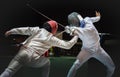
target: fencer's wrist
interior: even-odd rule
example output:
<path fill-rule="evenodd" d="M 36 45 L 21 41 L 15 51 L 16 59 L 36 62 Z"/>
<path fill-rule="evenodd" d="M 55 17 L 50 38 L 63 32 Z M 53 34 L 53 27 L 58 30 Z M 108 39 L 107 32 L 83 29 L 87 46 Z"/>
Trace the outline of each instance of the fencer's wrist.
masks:
<path fill-rule="evenodd" d="M 7 31 L 6 33 L 5 31 L 5 36 L 7 36 L 11 35 L 11 31 Z"/>
<path fill-rule="evenodd" d="M 75 29 L 74 28 L 73 35 L 74 36 L 78 36 L 78 31 Z"/>
<path fill-rule="evenodd" d="M 75 34 L 75 29 L 74 30 L 73 28 L 69 30 L 71 31 L 70 34 L 72 36 L 76 35 Z"/>

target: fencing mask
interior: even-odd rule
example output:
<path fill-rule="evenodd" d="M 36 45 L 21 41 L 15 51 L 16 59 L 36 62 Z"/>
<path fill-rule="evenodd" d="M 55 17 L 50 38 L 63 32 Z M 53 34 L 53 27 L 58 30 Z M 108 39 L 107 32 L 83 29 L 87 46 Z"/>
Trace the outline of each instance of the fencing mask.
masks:
<path fill-rule="evenodd" d="M 73 12 L 69 14 L 68 17 L 68 22 L 70 26 L 83 27 L 85 26 L 85 23 L 82 17 L 79 13 L 75 12 Z"/>

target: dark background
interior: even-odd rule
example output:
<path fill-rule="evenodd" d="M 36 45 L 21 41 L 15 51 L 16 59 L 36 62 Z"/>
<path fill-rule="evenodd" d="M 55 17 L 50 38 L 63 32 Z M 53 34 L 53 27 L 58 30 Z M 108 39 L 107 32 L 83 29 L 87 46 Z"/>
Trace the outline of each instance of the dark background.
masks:
<path fill-rule="evenodd" d="M 87 0 L 52 0 L 0 0 L 0 26 L 3 31 L 3 28 L 8 28 L 22 26 L 34 26 L 39 25 L 46 21 L 47 21 L 47 19 L 33 11 L 33 10 L 26 6 L 27 3 L 29 2 L 31 5 L 33 7 L 39 11 L 46 15 L 52 19 L 53 19 L 64 25 L 68 24 L 67 23 L 67 15 L 72 12 L 75 11 L 79 13 L 84 17 L 89 16 L 95 16 L 95 11 L 100 11 L 102 17 L 100 22 L 96 23 L 98 25 L 96 26 L 100 33 L 101 32 L 106 32 L 110 33 L 119 34 L 120 36 L 119 25 L 120 25 L 119 21 L 120 17 L 119 0 L 91 0 L 93 1 Z"/>
<path fill-rule="evenodd" d="M 99 22 L 95 23 L 95 25 L 97 29 L 100 33 L 110 33 L 110 35 L 107 39 L 103 46 L 103 47 L 111 57 L 115 63 L 116 67 L 114 77 L 119 77 L 120 75 L 120 56 L 119 58 L 120 52 L 119 48 L 120 44 L 120 28 L 119 30 L 120 22 L 120 1 L 118 0 L 0 0 L 0 55 L 3 56 L 10 56 L 11 54 L 15 54 L 16 52 L 10 50 L 18 50 L 12 46 L 11 45 L 11 38 L 6 38 L 4 35 L 5 31 L 15 27 L 31 26 L 35 26 L 42 25 L 45 21 L 49 20 L 44 17 L 40 15 L 27 6 L 25 5 L 29 2 L 31 6 L 49 17 L 54 20 L 66 26 L 68 24 L 67 21 L 67 15 L 72 12 L 75 11 L 81 14 L 83 17 L 90 16 L 90 17 L 95 16 L 95 11 L 99 11 L 101 14 L 101 19 Z M 100 63 L 97 61 L 93 59 L 92 58 L 89 62 L 89 76 L 91 77 L 106 76 L 101 74 L 104 74 L 104 66 Z M 59 31 L 62 31 L 63 29 L 60 25 L 59 27 Z M 100 69 L 97 71 L 96 73 L 96 69 Z M 64 39 L 66 38 L 65 36 Z M 13 44 L 13 41 L 12 42 Z"/>

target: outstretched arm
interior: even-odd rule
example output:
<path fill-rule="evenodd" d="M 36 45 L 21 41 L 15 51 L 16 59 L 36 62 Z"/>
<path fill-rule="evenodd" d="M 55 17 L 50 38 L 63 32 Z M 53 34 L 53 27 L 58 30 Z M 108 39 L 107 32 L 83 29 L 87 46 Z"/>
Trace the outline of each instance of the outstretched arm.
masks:
<path fill-rule="evenodd" d="M 50 43 L 53 47 L 54 46 L 66 49 L 71 49 L 69 48 L 73 47 L 73 46 L 76 42 L 77 44 L 78 36 L 76 32 L 75 30 L 73 33 L 74 37 L 69 41 L 65 41 L 53 36 L 52 38 L 51 36 Z"/>
<path fill-rule="evenodd" d="M 36 31 L 37 31 L 37 27 L 36 29 L 33 27 L 22 27 L 18 28 L 14 28 L 6 32 L 5 35 L 8 36 L 12 34 L 16 34 L 25 35 L 30 35 Z"/>
<path fill-rule="evenodd" d="M 98 22 L 100 20 L 101 16 L 100 12 L 95 11 L 96 15 L 96 17 L 92 17 L 90 18 L 93 23 L 96 22 Z"/>
<path fill-rule="evenodd" d="M 61 40 L 57 38 L 56 37 L 52 38 L 51 43 L 53 41 L 52 45 L 58 47 L 65 49 L 71 49 L 69 48 L 73 47 L 73 46 L 76 42 L 77 44 L 78 36 L 74 36 L 70 41 L 67 41 Z"/>

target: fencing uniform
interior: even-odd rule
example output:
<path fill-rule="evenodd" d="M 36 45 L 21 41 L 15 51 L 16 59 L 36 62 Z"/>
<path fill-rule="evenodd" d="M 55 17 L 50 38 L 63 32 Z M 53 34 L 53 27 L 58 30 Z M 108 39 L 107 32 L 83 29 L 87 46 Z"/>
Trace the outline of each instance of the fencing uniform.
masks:
<path fill-rule="evenodd" d="M 79 14 L 77 16 L 79 20 L 79 26 L 73 26 L 76 24 L 72 23 L 74 24 L 68 28 L 72 30 L 73 29 L 77 30 L 77 35 L 78 33 L 79 37 L 82 41 L 82 46 L 81 50 L 78 55 L 76 60 L 71 68 L 68 73 L 67 77 L 74 77 L 78 68 L 80 68 L 82 65 L 83 64 L 89 59 L 92 58 L 94 58 L 98 60 L 102 63 L 107 67 L 107 77 L 111 77 L 114 71 L 115 67 L 113 62 L 111 58 L 110 57 L 100 45 L 99 40 L 100 42 L 100 38 L 98 32 L 94 26 L 93 23 L 98 21 L 100 20 L 100 16 L 92 17 L 87 17 L 83 19 Z M 84 20 L 84 26 L 82 26 L 80 25 L 81 21 L 83 22 Z M 70 14 L 69 16 L 71 16 Z"/>
<path fill-rule="evenodd" d="M 23 27 L 19 28 L 15 28 L 10 30 L 10 33 L 13 34 L 29 35 L 30 37 L 25 40 L 25 42 L 23 42 L 23 46 L 20 49 L 18 53 L 12 60 L 8 66 L 5 70 L 0 76 L 1 77 L 11 77 L 16 71 L 20 69 L 23 65 L 33 67 L 44 67 L 42 71 L 42 77 L 49 77 L 50 62 L 48 57 L 43 56 L 43 55 L 47 50 L 53 46 L 60 47 L 60 48 L 69 49 L 77 42 L 78 36 L 74 36 L 71 40 L 67 42 L 59 39 L 57 37 L 53 36 L 54 35 L 46 30 L 47 29 L 36 27 Z"/>

